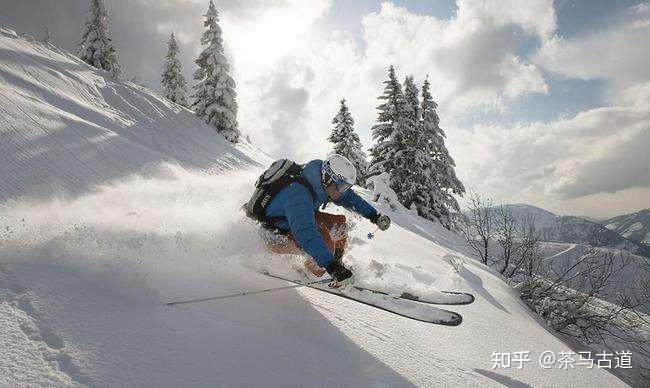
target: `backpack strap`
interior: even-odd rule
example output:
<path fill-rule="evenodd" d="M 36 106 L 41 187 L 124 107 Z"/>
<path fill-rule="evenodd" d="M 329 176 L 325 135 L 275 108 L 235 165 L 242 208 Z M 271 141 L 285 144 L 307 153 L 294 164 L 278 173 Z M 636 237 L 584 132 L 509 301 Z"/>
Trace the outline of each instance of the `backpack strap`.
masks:
<path fill-rule="evenodd" d="M 288 183 L 273 196 L 274 197 L 283 189 L 290 185 L 292 183 L 297 183 L 307 188 L 314 201 L 317 197 L 313 188 L 309 182 L 305 178 L 301 176 L 296 176 L 291 179 Z M 284 219 L 285 217 L 280 216 L 270 217 L 265 216 L 266 205 L 263 210 L 264 210 L 264 216 L 259 220 L 264 228 L 272 230 L 279 230 L 275 225 L 275 223 Z M 271 199 L 267 202 L 269 203 L 273 200 Z"/>

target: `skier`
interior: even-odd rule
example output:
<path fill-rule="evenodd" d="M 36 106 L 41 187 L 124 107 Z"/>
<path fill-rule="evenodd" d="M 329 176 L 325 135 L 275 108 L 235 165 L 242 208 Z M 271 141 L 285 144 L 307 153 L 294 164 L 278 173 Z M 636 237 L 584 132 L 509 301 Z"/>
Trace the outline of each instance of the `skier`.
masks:
<path fill-rule="evenodd" d="M 380 230 L 385 231 L 390 225 L 390 218 L 380 213 L 370 204 L 350 189 L 356 180 L 356 170 L 349 160 L 340 155 L 333 154 L 324 161 L 316 159 L 300 166 L 288 160 L 277 161 L 261 176 L 256 185 L 256 190 L 249 202 L 244 206 L 248 215 L 260 222 L 266 228 L 275 232 L 282 239 L 266 239 L 267 246 L 273 253 L 288 254 L 306 254 L 312 257 L 305 260 L 305 266 L 315 275 L 319 277 L 327 271 L 335 281 L 331 286 L 336 288 L 354 283 L 353 273 L 343 264 L 341 260 L 347 244 L 347 226 L 345 216 L 332 214 L 319 211 L 320 207 L 324 208 L 329 202 L 342 206 L 361 215 L 377 225 Z"/>

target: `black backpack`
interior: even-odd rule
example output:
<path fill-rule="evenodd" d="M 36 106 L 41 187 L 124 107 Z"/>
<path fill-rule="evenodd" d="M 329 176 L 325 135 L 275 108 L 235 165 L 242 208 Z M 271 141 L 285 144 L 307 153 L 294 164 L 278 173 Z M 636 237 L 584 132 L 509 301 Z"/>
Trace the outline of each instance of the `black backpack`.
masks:
<path fill-rule="evenodd" d="M 265 216 L 266 209 L 276 195 L 284 188 L 292 183 L 296 182 L 306 187 L 314 199 L 316 196 L 313 189 L 309 183 L 301 175 L 303 168 L 304 167 L 288 159 L 281 159 L 276 161 L 260 176 L 256 182 L 253 194 L 249 200 L 243 207 L 248 217 L 260 222 L 267 227 L 273 227 L 272 223 L 277 220 Z"/>

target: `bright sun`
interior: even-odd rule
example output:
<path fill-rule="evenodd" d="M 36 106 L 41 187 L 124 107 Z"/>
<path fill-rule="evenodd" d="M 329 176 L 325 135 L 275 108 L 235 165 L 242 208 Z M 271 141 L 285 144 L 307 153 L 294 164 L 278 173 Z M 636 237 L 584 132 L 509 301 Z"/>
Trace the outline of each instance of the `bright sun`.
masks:
<path fill-rule="evenodd" d="M 238 63 L 247 67 L 259 68 L 269 66 L 286 54 L 298 47 L 310 26 L 310 21 L 299 12 L 276 8 L 267 11 L 254 21 L 228 27 L 235 30 L 229 37 L 232 41 L 232 47 Z"/>

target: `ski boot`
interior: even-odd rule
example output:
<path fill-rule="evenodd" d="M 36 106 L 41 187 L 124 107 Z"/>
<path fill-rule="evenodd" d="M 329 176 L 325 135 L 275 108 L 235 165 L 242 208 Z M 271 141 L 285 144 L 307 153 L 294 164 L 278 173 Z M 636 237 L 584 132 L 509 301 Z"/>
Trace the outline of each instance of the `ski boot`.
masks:
<path fill-rule="evenodd" d="M 352 272 L 347 268 L 346 268 L 342 262 L 343 250 L 341 249 L 337 249 L 334 254 L 334 259 L 332 263 L 326 267 L 326 271 L 331 275 L 334 281 L 328 285 L 333 288 L 340 288 L 345 287 L 354 283 L 354 276 Z"/>

